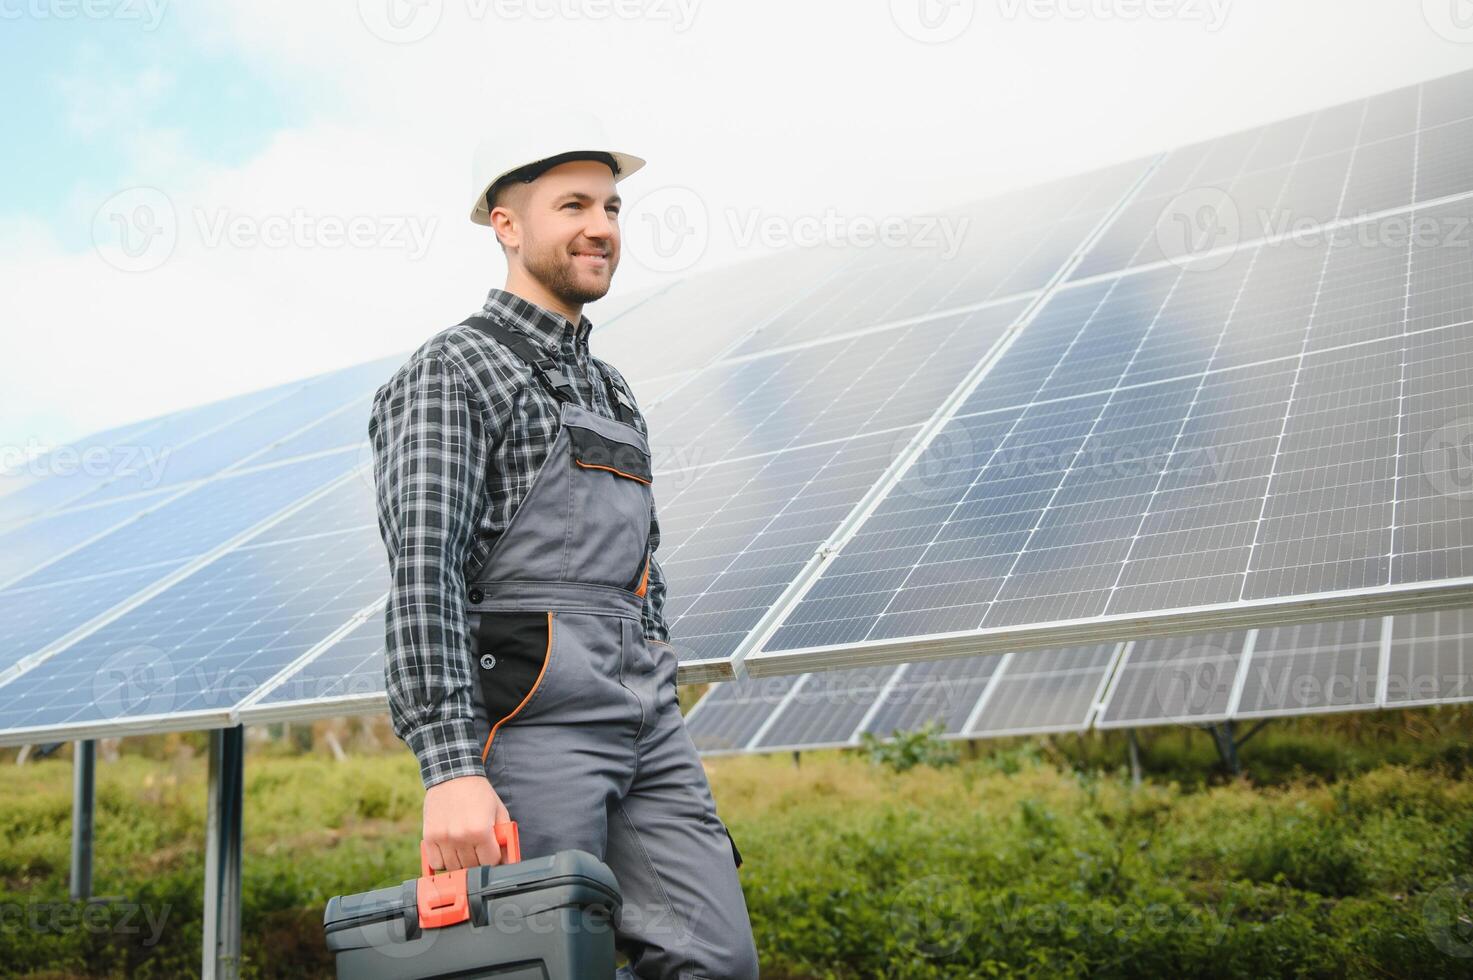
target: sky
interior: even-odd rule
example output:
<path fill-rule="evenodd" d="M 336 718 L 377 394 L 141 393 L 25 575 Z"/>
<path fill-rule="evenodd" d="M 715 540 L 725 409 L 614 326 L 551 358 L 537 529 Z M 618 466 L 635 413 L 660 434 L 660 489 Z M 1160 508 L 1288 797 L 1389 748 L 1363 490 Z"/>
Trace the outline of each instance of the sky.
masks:
<path fill-rule="evenodd" d="M 506 267 L 490 229 L 470 223 L 472 150 L 478 141 L 571 109 L 598 115 L 615 146 L 649 161 L 622 184 L 624 254 L 609 297 L 585 310 L 595 324 L 625 296 L 785 247 L 815 247 L 800 230 L 943 212 L 949 206 L 1473 67 L 1473 0 L 550 0 L 340 0 L 332 3 L 139 0 L 0 0 L 0 77 L 7 148 L 0 155 L 0 472 L 51 445 L 120 424 L 409 350 L 478 309 L 489 288 L 503 284 Z"/>

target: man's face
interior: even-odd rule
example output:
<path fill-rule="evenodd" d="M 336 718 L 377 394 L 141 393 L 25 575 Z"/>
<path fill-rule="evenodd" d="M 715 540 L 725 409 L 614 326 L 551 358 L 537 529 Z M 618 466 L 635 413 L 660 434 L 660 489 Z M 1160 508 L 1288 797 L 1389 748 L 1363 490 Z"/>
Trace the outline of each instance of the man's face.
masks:
<path fill-rule="evenodd" d="M 527 271 L 554 295 L 570 304 L 579 305 L 597 301 L 607 293 L 620 256 L 618 216 L 621 203 L 610 168 L 599 161 L 575 160 L 553 167 L 529 184 L 520 186 L 503 202 L 515 215 L 510 245 Z"/>

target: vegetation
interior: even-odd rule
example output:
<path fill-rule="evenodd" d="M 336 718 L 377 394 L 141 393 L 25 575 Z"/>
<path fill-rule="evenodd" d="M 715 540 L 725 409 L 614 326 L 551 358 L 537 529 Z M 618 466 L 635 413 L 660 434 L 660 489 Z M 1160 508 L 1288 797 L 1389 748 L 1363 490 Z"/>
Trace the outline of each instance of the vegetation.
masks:
<path fill-rule="evenodd" d="M 1473 977 L 1473 785 L 1467 712 L 1443 711 L 1276 723 L 1243 748 L 1244 777 L 1226 778 L 1205 733 L 1176 730 L 1141 733 L 1144 784 L 1134 786 L 1125 767 L 1124 738 L 1099 734 L 977 744 L 959 754 L 930 735 L 909 736 L 902 747 L 864 752 L 721 758 L 709 762 L 714 792 L 746 862 L 741 871 L 767 978 L 1063 976 L 1342 977 Z M 71 771 L 65 757 L 5 766 L 0 818 L 0 970 L 34 978 L 93 976 L 174 977 L 198 973 L 205 794 L 202 741 L 197 735 L 125 741 L 121 758 L 98 764 L 96 892 L 113 900 L 83 909 L 66 900 Z M 380 751 L 344 736 L 345 762 L 288 738 L 249 746 L 244 889 L 245 974 L 252 977 L 332 976 L 321 938 L 321 909 L 329 896 L 398 882 L 416 873 L 420 794 L 413 759 L 386 738 Z"/>

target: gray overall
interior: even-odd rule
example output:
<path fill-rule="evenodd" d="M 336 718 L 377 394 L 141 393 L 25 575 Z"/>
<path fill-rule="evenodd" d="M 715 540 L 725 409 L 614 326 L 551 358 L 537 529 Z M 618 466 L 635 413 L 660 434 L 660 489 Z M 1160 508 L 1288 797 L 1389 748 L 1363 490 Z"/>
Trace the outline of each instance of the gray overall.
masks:
<path fill-rule="evenodd" d="M 652 471 L 647 440 L 632 423 L 603 417 L 577 404 L 572 387 L 555 363 L 499 322 L 473 317 L 471 322 L 511 348 L 559 398 L 561 427 L 548 456 L 477 577 L 466 588 L 476 659 L 476 721 L 488 778 L 519 827 L 524 858 L 576 847 L 596 855 L 614 870 L 623 896 L 623 909 L 615 925 L 617 946 L 630 960 L 620 977 L 748 980 L 758 972 L 748 913 L 736 870 L 740 857 L 716 811 L 705 773 L 680 713 L 676 695 L 676 654 L 670 645 L 644 638 L 640 615 L 648 578 Z M 632 419 L 628 405 L 614 399 L 621 418 Z"/>

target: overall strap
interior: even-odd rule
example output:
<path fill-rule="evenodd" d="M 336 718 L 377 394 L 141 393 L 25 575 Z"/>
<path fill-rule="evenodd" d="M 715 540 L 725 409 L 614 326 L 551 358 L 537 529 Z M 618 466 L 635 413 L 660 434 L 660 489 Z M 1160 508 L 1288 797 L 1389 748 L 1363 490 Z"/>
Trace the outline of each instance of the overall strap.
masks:
<path fill-rule="evenodd" d="M 559 365 L 524 335 L 496 319 L 475 314 L 460 324 L 482 330 L 510 349 L 532 368 L 533 372 L 552 392 L 559 401 L 579 404 L 574 387 Z M 611 377 L 604 373 L 604 379 L 610 401 L 620 422 L 632 425 L 634 421 L 634 405 L 614 383 Z"/>
<path fill-rule="evenodd" d="M 495 319 L 474 314 L 460 324 L 482 330 L 510 349 L 532 368 L 533 372 L 551 391 L 559 401 L 579 405 L 575 389 L 558 364 L 522 334 Z"/>

